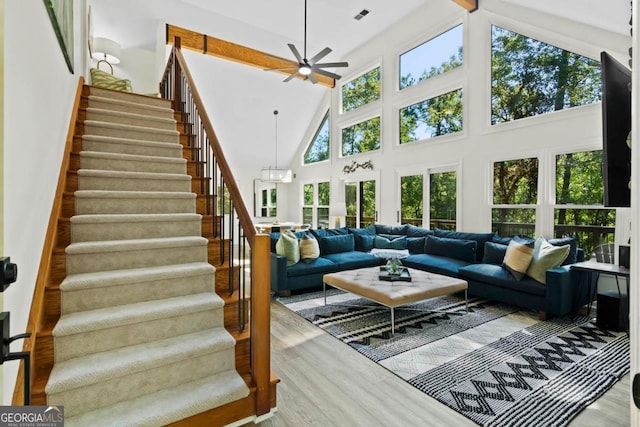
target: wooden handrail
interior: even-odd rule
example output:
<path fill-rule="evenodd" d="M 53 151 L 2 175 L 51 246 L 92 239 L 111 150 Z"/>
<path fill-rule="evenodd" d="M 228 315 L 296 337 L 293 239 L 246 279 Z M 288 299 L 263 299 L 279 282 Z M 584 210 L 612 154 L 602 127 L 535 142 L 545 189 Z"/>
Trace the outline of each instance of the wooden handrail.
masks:
<path fill-rule="evenodd" d="M 236 182 L 229 166 L 205 108 L 202 100 L 195 86 L 193 78 L 188 68 L 185 60 L 179 49 L 174 48 L 173 53 L 181 68 L 189 84 L 190 89 L 206 133 L 208 136 L 222 176 L 227 186 L 230 196 L 234 201 L 234 205 L 240 223 L 251 246 L 257 233 Z M 181 45 L 177 42 L 177 46 Z"/>

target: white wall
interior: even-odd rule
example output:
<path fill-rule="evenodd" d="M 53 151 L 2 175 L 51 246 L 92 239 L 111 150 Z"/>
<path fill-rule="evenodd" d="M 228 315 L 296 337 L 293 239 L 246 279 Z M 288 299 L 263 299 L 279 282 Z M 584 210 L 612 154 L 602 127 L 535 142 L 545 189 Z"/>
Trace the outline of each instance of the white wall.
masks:
<path fill-rule="evenodd" d="M 353 177 L 342 172 L 344 166 L 354 160 L 360 163 L 371 159 L 376 170 L 367 176 L 379 177 L 380 194 L 378 223 L 395 224 L 399 207 L 398 188 L 398 175 L 402 171 L 450 166 L 458 167 L 459 193 L 458 228 L 469 231 L 486 231 L 491 229 L 491 208 L 490 204 L 492 164 L 496 161 L 534 156 L 539 157 L 541 176 L 537 234 L 552 235 L 553 225 L 549 189 L 552 184 L 545 173 L 553 166 L 556 153 L 602 148 L 600 103 L 490 127 L 490 27 L 494 24 L 598 60 L 599 51 L 606 50 L 624 61 L 631 38 L 535 12 L 519 13 L 519 8 L 500 0 L 483 0 L 478 11 L 468 14 L 449 0 L 436 0 L 368 43 L 344 57 L 350 62 L 349 72 L 339 83 L 345 83 L 351 78 L 377 65 L 382 65 L 382 89 L 381 100 L 344 114 L 339 114 L 340 84 L 332 91 L 331 100 L 321 106 L 302 143 L 292 169 L 298 178 L 287 188 L 286 219 L 301 220 L 302 183 L 314 180 L 332 178 L 332 195 L 341 194 L 341 180 Z M 457 70 L 441 75 L 401 92 L 397 89 L 398 73 L 398 55 L 437 35 L 460 22 L 464 23 L 464 65 Z M 462 87 L 464 99 L 464 130 L 460 133 L 399 146 L 398 141 L 398 108 Z M 340 128 L 378 114 L 382 117 L 382 148 L 378 151 L 340 158 Z M 329 105 L 331 109 L 331 161 L 315 165 L 302 166 L 302 160 L 308 142 L 313 136 L 324 112 Z M 618 229 L 620 243 L 627 240 L 629 226 Z M 624 210 L 618 213 L 626 216 Z"/>
<path fill-rule="evenodd" d="M 11 313 L 11 335 L 25 332 L 45 235 L 57 182 L 74 97 L 78 81 L 78 74 L 74 75 L 69 72 L 42 1 L 10 1 L 5 4 L 4 22 L 5 34 L 4 110 L 5 114 L 3 175 L 4 179 L 4 254 L 18 265 L 18 279 L 4 294 L 4 310 Z M 10 404 L 15 384 L 18 362 L 8 362 L 3 365 L 3 403 Z M 86 56 L 82 24 L 77 24 L 75 35 L 75 68 L 82 73 Z M 76 17 L 84 13 L 84 1 L 75 1 Z M 22 341 L 12 344 L 12 351 L 21 351 Z M 77 23 L 85 20 L 75 18 Z"/>

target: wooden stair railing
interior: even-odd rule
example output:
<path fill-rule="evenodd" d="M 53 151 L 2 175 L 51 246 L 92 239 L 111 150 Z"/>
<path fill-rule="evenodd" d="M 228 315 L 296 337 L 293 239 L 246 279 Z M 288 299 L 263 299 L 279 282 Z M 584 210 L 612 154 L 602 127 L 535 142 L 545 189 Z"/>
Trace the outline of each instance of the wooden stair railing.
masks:
<path fill-rule="evenodd" d="M 205 204 L 207 216 L 214 221 L 202 229 L 211 229 L 211 234 L 202 234 L 211 240 L 209 258 L 212 264 L 225 272 L 216 276 L 216 290 L 235 314 L 225 312 L 225 326 L 236 339 L 236 369 L 244 376 L 252 392 L 254 409 L 253 416 L 260 417 L 266 415 L 275 407 L 277 378 L 272 377 L 270 369 L 270 237 L 257 233 L 225 156 L 185 60 L 180 50 L 180 39 L 176 38 L 160 86 L 160 93 L 166 99 L 172 100 L 177 119 L 180 124 L 181 140 L 190 170 L 195 173 L 193 190 Z M 198 418 L 201 422 L 207 418 Z"/>

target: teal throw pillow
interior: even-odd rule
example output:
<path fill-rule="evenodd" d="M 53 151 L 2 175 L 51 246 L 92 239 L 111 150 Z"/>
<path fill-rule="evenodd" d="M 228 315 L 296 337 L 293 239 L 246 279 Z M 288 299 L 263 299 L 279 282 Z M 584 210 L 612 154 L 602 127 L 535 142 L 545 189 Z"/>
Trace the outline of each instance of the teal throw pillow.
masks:
<path fill-rule="evenodd" d="M 562 238 L 547 239 L 549 243 L 555 246 L 563 246 L 568 244 L 570 247 L 569 253 L 566 258 L 561 265 L 566 265 L 573 264 L 577 262 L 577 256 L 578 252 L 577 241 L 574 237 L 564 237 Z"/>
<path fill-rule="evenodd" d="M 359 234 L 354 234 L 355 240 L 355 250 L 363 252 L 370 252 L 374 247 L 374 243 L 375 235 Z"/>
<path fill-rule="evenodd" d="M 503 244 L 491 242 L 486 242 L 484 252 L 482 263 L 487 264 L 502 265 L 505 257 L 507 248 L 507 244 Z"/>
<path fill-rule="evenodd" d="M 571 249 L 569 244 L 562 246 L 554 246 L 541 236 L 535 242 L 533 257 L 531 263 L 526 272 L 528 276 L 541 283 L 546 284 L 546 270 L 559 267 L 567 257 Z"/>
<path fill-rule="evenodd" d="M 375 236 L 374 243 L 374 248 L 381 249 L 407 249 L 407 240 L 406 236 L 403 236 L 392 239 L 380 236 Z"/>
<path fill-rule="evenodd" d="M 407 248 L 411 254 L 423 254 L 425 250 L 426 237 L 407 237 Z"/>

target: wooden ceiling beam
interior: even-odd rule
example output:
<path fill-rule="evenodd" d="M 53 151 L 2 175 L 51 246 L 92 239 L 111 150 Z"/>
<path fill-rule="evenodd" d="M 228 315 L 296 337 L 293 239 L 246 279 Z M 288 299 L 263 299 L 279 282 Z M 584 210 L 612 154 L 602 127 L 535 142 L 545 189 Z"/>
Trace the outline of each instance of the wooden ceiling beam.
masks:
<path fill-rule="evenodd" d="M 453 0 L 455 3 L 459 5 L 465 9 L 469 12 L 472 12 L 478 9 L 478 0 Z"/>
<path fill-rule="evenodd" d="M 166 44 L 173 44 L 175 37 L 180 37 L 181 47 L 251 66 L 263 69 L 294 67 L 298 66 L 297 62 L 276 56 L 250 48 L 200 33 L 168 24 L 166 26 Z M 335 87 L 335 80 L 331 78 L 317 74 L 314 74 L 319 84 L 332 88 Z M 291 71 L 281 70 L 273 70 L 284 75 L 290 75 Z M 297 78 L 305 79 L 304 75 Z"/>

